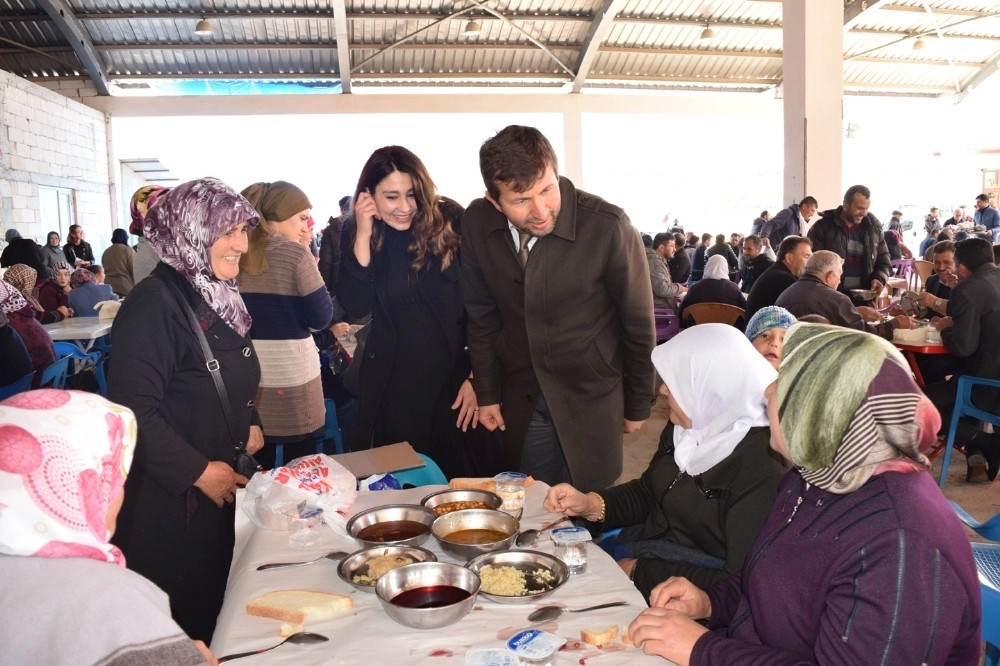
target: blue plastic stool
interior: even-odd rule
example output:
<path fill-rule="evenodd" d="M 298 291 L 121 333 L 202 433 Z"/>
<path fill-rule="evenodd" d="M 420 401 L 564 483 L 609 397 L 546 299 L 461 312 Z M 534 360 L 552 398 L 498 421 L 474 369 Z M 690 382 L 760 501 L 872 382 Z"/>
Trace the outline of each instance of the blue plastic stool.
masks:
<path fill-rule="evenodd" d="M 943 488 L 946 482 L 946 476 L 960 418 L 967 416 L 990 423 L 995 426 L 1000 426 L 1000 415 L 994 414 L 978 408 L 973 405 L 971 395 L 973 386 L 977 385 L 1000 388 L 1000 380 L 996 380 L 966 375 L 958 378 L 955 403 L 952 413 L 949 431 L 944 446 L 944 452 L 939 480 L 939 486 Z"/>
<path fill-rule="evenodd" d="M 19 393 L 30 390 L 35 373 L 33 371 L 9 384 L 0 387 L 0 401 Z"/>
<path fill-rule="evenodd" d="M 69 362 L 70 356 L 65 356 L 56 360 L 44 369 L 41 375 L 39 384 L 39 388 L 45 388 L 64 389 L 68 372 Z"/>
<path fill-rule="evenodd" d="M 972 548 L 979 574 L 982 598 L 982 637 L 986 644 L 985 666 L 998 666 L 1000 662 L 1000 544 L 992 544 L 973 542 Z"/>
<path fill-rule="evenodd" d="M 324 442 L 332 440 L 337 454 L 344 454 L 344 446 L 343 435 L 338 422 L 335 402 L 331 399 L 324 399 L 326 419 L 325 428 L 323 439 Z"/>
<path fill-rule="evenodd" d="M 88 353 L 83 351 L 73 343 L 60 341 L 56 341 L 54 344 L 55 351 L 58 356 L 68 356 L 77 361 L 84 362 L 77 365 L 76 372 L 86 368 L 88 363 L 93 364 L 96 381 L 101 395 L 106 397 L 107 393 L 106 378 L 103 363 L 103 354 L 98 349 Z"/>
<path fill-rule="evenodd" d="M 991 541 L 1000 542 L 1000 513 L 994 515 L 982 523 L 976 520 L 959 505 L 954 500 L 949 500 L 949 502 L 962 522 L 982 537 Z"/>
<path fill-rule="evenodd" d="M 393 472 L 393 476 L 399 481 L 401 487 L 410 486 L 417 487 L 427 485 L 433 485 L 448 484 L 447 478 L 436 463 L 430 458 L 423 454 L 418 454 L 425 463 L 424 467 Z"/>

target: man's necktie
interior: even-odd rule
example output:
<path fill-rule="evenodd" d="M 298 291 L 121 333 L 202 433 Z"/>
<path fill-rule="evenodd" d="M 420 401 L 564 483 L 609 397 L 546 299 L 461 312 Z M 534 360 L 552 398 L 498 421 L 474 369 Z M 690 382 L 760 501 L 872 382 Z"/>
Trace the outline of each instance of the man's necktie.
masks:
<path fill-rule="evenodd" d="M 518 258 L 523 269 L 525 269 L 529 254 L 529 248 L 528 246 L 529 242 L 532 238 L 531 234 L 520 230 L 518 230 L 519 240 L 519 245 Z"/>

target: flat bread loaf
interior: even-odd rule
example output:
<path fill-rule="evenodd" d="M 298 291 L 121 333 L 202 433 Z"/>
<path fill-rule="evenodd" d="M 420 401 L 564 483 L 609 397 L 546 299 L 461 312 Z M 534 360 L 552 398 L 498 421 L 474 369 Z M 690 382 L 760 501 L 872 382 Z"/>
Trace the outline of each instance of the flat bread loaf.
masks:
<path fill-rule="evenodd" d="M 494 479 L 490 478 L 460 478 L 454 478 L 449 481 L 449 488 L 454 489 L 463 489 L 482 490 L 496 493 L 496 483 Z M 525 486 L 528 487 L 535 483 L 533 477 L 528 476 L 525 481 Z"/>
<path fill-rule="evenodd" d="M 276 590 L 250 600 L 246 607 L 247 613 L 250 615 L 269 618 L 292 624 L 303 624 L 333 618 L 353 608 L 353 600 L 346 596 L 325 592 L 297 589 L 299 590 Z"/>

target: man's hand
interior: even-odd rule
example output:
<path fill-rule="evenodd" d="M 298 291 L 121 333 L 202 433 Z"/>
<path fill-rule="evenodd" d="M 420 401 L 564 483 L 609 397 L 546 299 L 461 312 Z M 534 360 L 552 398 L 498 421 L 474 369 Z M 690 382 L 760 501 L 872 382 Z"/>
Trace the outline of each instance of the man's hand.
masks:
<path fill-rule="evenodd" d="M 897 328 L 902 329 L 911 329 L 913 326 L 913 322 L 911 318 L 905 315 L 895 316 L 894 319 L 898 324 Z"/>
<path fill-rule="evenodd" d="M 953 327 L 954 323 L 953 319 L 949 316 L 950 317 L 944 317 L 938 320 L 936 324 L 936 327 L 939 332 L 948 328 Z"/>
<path fill-rule="evenodd" d="M 680 666 L 685 666 L 689 664 L 694 645 L 701 636 L 708 632 L 707 628 L 676 611 L 660 608 L 649 608 L 642 612 L 629 626 L 628 633 L 634 644 L 646 654 L 660 656 Z"/>
<path fill-rule="evenodd" d="M 770 240 L 768 236 L 761 236 L 760 239 L 763 247 L 770 247 L 771 245 Z"/>
<path fill-rule="evenodd" d="M 881 314 L 873 308 L 866 306 L 857 306 L 856 309 L 865 322 L 877 322 L 881 321 Z"/>
<path fill-rule="evenodd" d="M 501 407 L 498 403 L 491 405 L 480 405 L 478 414 L 479 416 L 479 423 L 491 432 L 498 430 L 505 431 L 505 423 L 501 411 Z"/>
<path fill-rule="evenodd" d="M 876 292 L 876 297 L 880 293 L 884 287 L 883 283 L 877 279 L 872 279 L 870 287 L 872 291 Z"/>
<path fill-rule="evenodd" d="M 646 420 L 640 421 L 631 421 L 625 418 L 623 428 L 623 432 L 626 434 L 633 433 L 637 431 L 642 427 Z"/>

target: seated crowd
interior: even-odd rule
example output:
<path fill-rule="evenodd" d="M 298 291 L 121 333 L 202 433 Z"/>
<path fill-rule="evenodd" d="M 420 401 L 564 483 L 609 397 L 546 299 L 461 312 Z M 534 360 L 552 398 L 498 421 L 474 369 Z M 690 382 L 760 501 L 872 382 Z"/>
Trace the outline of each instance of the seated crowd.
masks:
<path fill-rule="evenodd" d="M 407 441 L 451 476 L 488 476 L 516 468 L 549 485 L 543 506 L 585 524 L 649 603 L 628 628 L 636 647 L 677 663 L 870 663 L 974 664 L 981 652 L 980 586 L 967 537 L 930 474 L 928 457 L 955 402 L 955 380 L 964 373 L 1000 378 L 1000 357 L 988 343 L 1000 330 L 1000 273 L 990 241 L 976 237 L 933 244 L 935 272 L 916 301 L 925 311 L 882 316 L 857 290 L 880 293 L 893 275 L 886 233 L 869 211 L 869 189 L 855 185 L 804 233 L 819 204 L 810 196 L 771 217 L 764 211 L 746 238 L 672 233 L 641 239 L 622 210 L 560 177 L 553 147 L 534 127 L 509 126 L 482 144 L 479 162 L 487 194 L 465 207 L 440 194 L 421 159 L 402 146 L 380 147 L 366 161 L 352 195 L 317 247 L 309 195 L 291 182 L 257 182 L 238 191 L 214 177 L 137 191 L 131 205 L 135 252 L 122 229 L 104 255 L 109 285 L 76 224 L 59 258 L 57 233 L 41 248 L 18 243 L 19 258 L 0 281 L 0 386 L 54 361 L 54 348 L 44 325 L 75 316 L 94 316 L 96 303 L 124 298 L 113 325 L 106 400 L 93 394 L 42 389 L 0 401 L 0 428 L 18 441 L 0 445 L 0 507 L 12 528 L 0 531 L 0 567 L 13 603 L 36 610 L 0 627 L 0 637 L 19 663 L 217 663 L 209 650 L 232 564 L 236 490 L 262 465 L 325 449 L 326 399 L 333 400 L 349 450 Z M 923 314 L 934 316 L 951 364 L 923 391 L 891 338 Z M 649 417 L 657 384 L 670 417 L 643 475 L 620 485 L 623 434 L 637 431 Z M 744 312 L 737 325 L 693 322 L 657 346 L 653 308 L 684 312 L 698 303 L 728 303 Z M 32 474 L 78 441 L 88 453 L 71 461 L 92 492 L 35 489 Z M 965 433 L 971 480 L 995 478 L 1000 467 L 1000 437 L 974 432 Z M 84 578 L 89 588 L 56 612 L 43 613 L 35 580 L 45 581 L 46 598 Z M 79 516 L 73 529 L 45 513 L 52 500 Z M 364 328 L 353 356 L 344 348 L 352 326 Z M 110 602 L 100 590 L 113 586 L 122 596 Z"/>

